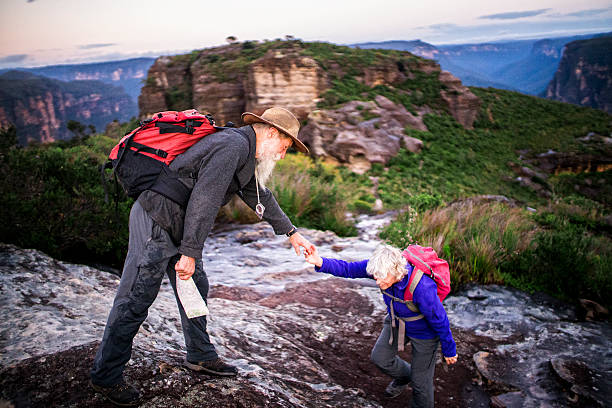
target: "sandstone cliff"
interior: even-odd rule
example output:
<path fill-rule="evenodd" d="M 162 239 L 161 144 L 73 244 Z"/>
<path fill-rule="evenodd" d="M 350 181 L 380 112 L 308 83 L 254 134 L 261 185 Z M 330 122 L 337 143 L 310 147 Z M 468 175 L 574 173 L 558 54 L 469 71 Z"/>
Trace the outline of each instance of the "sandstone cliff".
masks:
<path fill-rule="evenodd" d="M 321 127 L 315 124 L 303 128 L 300 135 L 313 149 L 315 155 L 331 158 L 342 163 L 351 164 L 364 158 L 368 162 L 384 162 L 397 153 L 402 143 L 404 126 L 426 131 L 422 118 L 425 113 L 450 114 L 466 128 L 471 128 L 480 108 L 480 100 L 456 78 L 440 69 L 439 65 L 406 52 L 378 50 L 362 50 L 321 43 L 304 43 L 300 41 L 278 41 L 261 43 L 248 42 L 196 51 L 191 54 L 158 58 L 150 69 L 146 83 L 139 98 L 140 117 L 146 117 L 157 111 L 186 109 L 192 107 L 206 113 L 212 113 L 219 125 L 230 121 L 240 126 L 242 112 L 248 111 L 259 114 L 272 105 L 284 106 L 293 111 L 301 121 L 311 123 L 325 117 L 324 121 L 333 121 L 333 126 L 326 126 L 325 136 L 320 140 Z M 373 121 L 371 117 L 352 113 L 348 121 L 340 117 L 352 110 L 364 108 L 380 119 Z M 369 142 L 382 148 L 381 154 L 364 154 Z M 332 144 L 343 147 L 343 154 L 334 154 L 328 147 Z M 363 101 L 356 105 L 342 106 L 350 101 Z M 370 142 L 359 141 L 367 132 Z M 381 106 L 379 96 L 387 100 Z M 383 115 L 387 107 L 394 111 Z M 322 139 L 327 147 L 322 148 Z"/>
<path fill-rule="evenodd" d="M 599 38 L 572 42 L 565 47 L 559 67 L 553 79 L 549 84 L 546 93 L 546 98 L 601 109 L 612 114 L 612 52 L 612 36 Z"/>
<path fill-rule="evenodd" d="M 133 103 L 130 98 L 122 89 L 94 81 L 64 82 L 40 77 L 24 72 L 10 71 L 0 76 L 0 127 L 15 125 L 20 145 L 32 142 L 51 142 L 57 140 L 68 139 L 74 136 L 66 127 L 69 120 L 74 120 L 86 125 L 92 125 L 99 129 L 103 129 L 105 125 L 115 119 L 124 121 L 129 119 L 129 113 L 133 108 Z"/>
<path fill-rule="evenodd" d="M 317 98 L 327 87 L 327 78 L 324 72 L 314 59 L 300 54 L 300 49 L 295 47 L 263 50 L 254 49 L 259 58 L 254 58 L 248 47 L 245 52 L 244 45 L 234 44 L 228 46 L 209 49 L 184 56 L 170 57 L 160 57 L 150 68 L 147 81 L 139 98 L 140 117 L 145 117 L 160 110 L 195 108 L 202 112 L 213 113 L 217 123 L 224 124 L 229 121 L 240 124 L 242 112 L 249 111 L 259 114 L 272 105 L 282 105 L 293 111 L 299 118 L 304 119 L 316 106 Z"/>

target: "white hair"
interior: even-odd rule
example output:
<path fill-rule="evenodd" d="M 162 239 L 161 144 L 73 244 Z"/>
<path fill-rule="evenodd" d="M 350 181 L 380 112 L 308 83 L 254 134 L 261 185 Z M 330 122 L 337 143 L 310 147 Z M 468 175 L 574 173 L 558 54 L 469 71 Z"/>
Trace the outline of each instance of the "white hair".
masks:
<path fill-rule="evenodd" d="M 266 130 L 269 128 L 273 128 L 277 130 L 277 134 L 280 139 L 282 140 L 289 139 L 293 142 L 293 140 L 287 135 L 280 131 L 276 128 L 273 126 L 266 123 L 256 122 L 258 123 L 253 123 L 252 126 L 256 133 Z"/>
<path fill-rule="evenodd" d="M 366 269 L 367 273 L 377 279 L 385 279 L 389 274 L 401 280 L 407 273 L 406 267 L 407 261 L 403 256 L 400 250 L 394 247 L 380 243 L 375 250 L 372 256 L 369 260 Z"/>

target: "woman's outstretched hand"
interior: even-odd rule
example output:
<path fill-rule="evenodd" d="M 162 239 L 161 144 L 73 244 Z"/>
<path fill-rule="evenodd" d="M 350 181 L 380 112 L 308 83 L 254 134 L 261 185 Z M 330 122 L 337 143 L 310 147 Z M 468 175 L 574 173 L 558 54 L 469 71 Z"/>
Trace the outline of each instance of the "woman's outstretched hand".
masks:
<path fill-rule="evenodd" d="M 322 258 L 319 256 L 316 247 L 312 247 L 310 250 L 306 250 L 304 253 L 305 258 L 306 262 L 307 262 L 314 265 L 318 267 L 321 267 L 323 262 Z"/>

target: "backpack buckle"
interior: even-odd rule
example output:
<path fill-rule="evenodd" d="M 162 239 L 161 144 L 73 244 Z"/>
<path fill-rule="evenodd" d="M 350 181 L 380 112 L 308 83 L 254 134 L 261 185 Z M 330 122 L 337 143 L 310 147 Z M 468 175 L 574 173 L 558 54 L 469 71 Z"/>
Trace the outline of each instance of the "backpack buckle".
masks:
<path fill-rule="evenodd" d="M 189 134 L 193 134 L 195 129 L 194 130 L 193 124 L 194 126 L 194 120 L 190 119 L 188 120 L 186 120 L 185 125 L 186 132 Z"/>

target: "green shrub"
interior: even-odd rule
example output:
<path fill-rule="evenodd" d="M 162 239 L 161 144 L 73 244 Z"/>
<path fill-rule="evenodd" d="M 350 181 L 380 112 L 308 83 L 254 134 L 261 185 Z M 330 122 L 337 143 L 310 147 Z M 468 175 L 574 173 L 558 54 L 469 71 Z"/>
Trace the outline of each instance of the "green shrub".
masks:
<path fill-rule="evenodd" d="M 608 306 L 612 304 L 608 294 L 612 292 L 612 241 L 609 237 L 592 235 L 584 224 L 577 224 L 562 214 L 549 213 L 544 217 L 539 217 L 549 228 L 539 231 L 536 235 L 532 246 L 524 252 L 515 254 L 512 260 L 502 267 L 504 279 L 510 284 L 518 282 L 529 289 L 543 291 L 570 301 L 575 301 L 581 297 L 597 301 Z"/>
<path fill-rule="evenodd" d="M 123 198 L 116 207 L 104 201 L 104 192 L 101 183 L 99 166 L 115 141 L 102 136 L 91 136 L 78 145 L 62 147 L 58 144 L 35 146 L 19 149 L 3 150 L 0 155 L 0 187 L 4 193 L 3 204 L 0 208 L 0 241 L 15 244 L 21 247 L 40 249 L 57 258 L 76 262 L 99 263 L 121 267 L 127 246 L 128 230 L 127 221 L 131 202 Z"/>
<path fill-rule="evenodd" d="M 372 210 L 372 203 L 362 200 L 357 199 L 353 204 L 353 205 L 355 209 L 356 210 L 360 212 L 371 212 Z"/>
<path fill-rule="evenodd" d="M 452 281 L 456 287 L 468 282 L 493 283 L 502 283 L 500 268 L 514 253 L 524 251 L 529 245 L 535 230 L 535 224 L 525 211 L 499 204 L 474 204 L 468 201 L 443 208 L 428 210 L 418 215 L 414 210 L 402 214 L 381 232 L 381 237 L 391 244 L 401 248 L 411 244 L 416 244 L 433 247 L 440 256 L 444 256 L 450 265 Z"/>
<path fill-rule="evenodd" d="M 578 222 L 561 207 L 551 207 L 549 212 L 532 216 L 523 210 L 500 204 L 473 204 L 468 201 L 456 203 L 450 206 L 426 211 L 418 214 L 412 209 L 401 214 L 381 232 L 381 238 L 393 245 L 402 248 L 410 244 L 417 244 L 433 247 L 439 255 L 448 261 L 451 269 L 452 286 L 456 288 L 467 282 L 507 284 L 528 291 L 542 291 L 569 301 L 576 301 L 581 296 L 611 306 L 609 295 L 612 290 L 612 241 L 609 237 L 590 233 L 587 224 Z M 599 206 L 583 199 L 567 199 L 573 203 L 582 203 L 584 212 Z"/>
<path fill-rule="evenodd" d="M 343 184 L 341 176 L 336 168 L 319 162 L 315 163 L 309 157 L 301 155 L 289 155 L 278 163 L 269 185 L 282 209 L 296 225 L 323 230 L 331 230 L 341 236 L 355 235 L 357 231 L 352 221 L 346 218 L 347 202 L 351 194 L 350 184 Z"/>
<path fill-rule="evenodd" d="M 419 193 L 419 194 L 412 196 L 407 200 L 410 207 L 414 208 L 419 213 L 425 210 L 433 209 L 442 205 L 443 201 L 439 195 L 433 195 L 425 193 Z"/>

